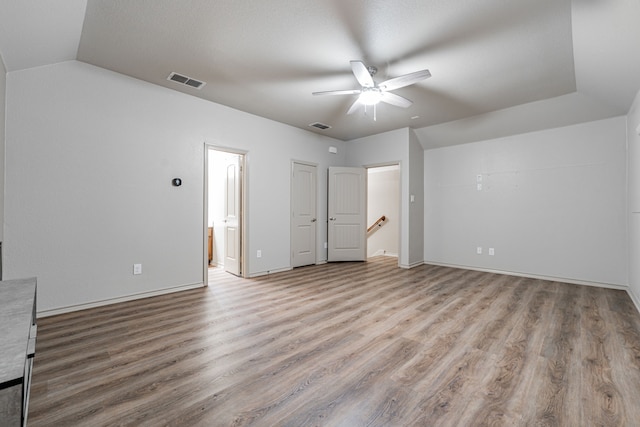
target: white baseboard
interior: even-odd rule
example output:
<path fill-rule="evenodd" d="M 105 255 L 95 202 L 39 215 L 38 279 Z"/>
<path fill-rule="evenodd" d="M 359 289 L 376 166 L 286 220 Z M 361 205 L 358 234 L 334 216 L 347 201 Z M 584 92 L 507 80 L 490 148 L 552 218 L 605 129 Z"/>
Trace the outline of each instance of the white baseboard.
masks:
<path fill-rule="evenodd" d="M 398 257 L 398 254 L 389 252 L 383 249 L 379 249 L 381 250 L 377 250 L 374 254 L 370 255 L 368 255 L 367 258 L 371 258 L 379 256 L 385 256 L 394 257 Z"/>
<path fill-rule="evenodd" d="M 252 278 L 253 278 L 282 272 L 289 271 L 293 269 L 292 267 L 284 267 L 286 268 L 274 269 L 276 270 L 271 270 L 260 272 L 252 273 L 247 277 Z"/>
<path fill-rule="evenodd" d="M 425 264 L 425 262 L 419 261 L 421 262 L 417 262 L 409 264 L 399 264 L 399 267 L 405 269 L 411 269 Z"/>
<path fill-rule="evenodd" d="M 53 309 L 41 311 L 37 313 L 37 318 L 42 318 L 62 314 L 93 308 L 104 306 L 117 303 L 124 302 L 156 296 L 204 287 L 204 283 L 203 282 L 178 286 L 159 290 L 140 293 L 109 299 L 92 302 Z"/>
<path fill-rule="evenodd" d="M 635 295 L 633 291 L 629 288 L 628 287 L 627 292 L 630 298 L 634 304 L 638 312 L 640 313 L 640 298 Z"/>
<path fill-rule="evenodd" d="M 522 277 L 552 281 L 573 284 L 605 288 L 628 291 L 628 286 L 624 285 L 613 284 L 566 278 L 533 274 L 491 269 L 469 266 L 444 263 L 425 261 L 424 264 L 434 265 L 478 271 Z"/>

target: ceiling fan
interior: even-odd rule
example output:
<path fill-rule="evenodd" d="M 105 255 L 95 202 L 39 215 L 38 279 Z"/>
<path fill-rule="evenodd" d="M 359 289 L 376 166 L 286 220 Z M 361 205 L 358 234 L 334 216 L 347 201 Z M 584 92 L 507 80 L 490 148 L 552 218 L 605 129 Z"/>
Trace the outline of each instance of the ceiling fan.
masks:
<path fill-rule="evenodd" d="M 362 105 L 366 108 L 368 106 L 374 106 L 374 120 L 376 120 L 376 106 L 379 102 L 383 102 L 400 107 L 406 108 L 413 104 L 411 100 L 390 92 L 390 91 L 414 84 L 431 76 L 431 73 L 426 69 L 410 73 L 376 84 L 372 77 L 377 73 L 377 68 L 372 66 L 367 67 L 362 61 L 352 60 L 350 62 L 353 74 L 361 86 L 361 89 L 347 90 L 340 90 L 313 92 L 312 95 L 359 95 L 347 112 L 347 114 L 352 114 Z"/>

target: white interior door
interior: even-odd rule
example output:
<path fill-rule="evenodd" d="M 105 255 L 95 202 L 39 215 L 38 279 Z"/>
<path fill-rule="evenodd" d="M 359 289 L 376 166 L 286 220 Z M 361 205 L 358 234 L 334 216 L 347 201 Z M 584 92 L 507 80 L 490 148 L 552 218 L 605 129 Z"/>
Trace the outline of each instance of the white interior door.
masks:
<path fill-rule="evenodd" d="M 225 240 L 224 267 L 225 271 L 239 276 L 241 273 L 241 234 L 240 230 L 241 194 L 241 171 L 240 156 L 236 156 L 232 159 L 230 159 L 226 166 L 225 198 L 224 205 L 224 230 Z"/>
<path fill-rule="evenodd" d="M 328 261 L 364 261 L 366 257 L 366 169 L 362 168 L 329 167 L 328 190 Z"/>
<path fill-rule="evenodd" d="M 316 263 L 316 247 L 317 215 L 316 211 L 317 189 L 316 185 L 317 173 L 315 166 L 293 162 L 292 167 L 291 210 L 291 235 L 292 257 L 291 261 L 292 267 L 296 267 L 314 264 Z"/>

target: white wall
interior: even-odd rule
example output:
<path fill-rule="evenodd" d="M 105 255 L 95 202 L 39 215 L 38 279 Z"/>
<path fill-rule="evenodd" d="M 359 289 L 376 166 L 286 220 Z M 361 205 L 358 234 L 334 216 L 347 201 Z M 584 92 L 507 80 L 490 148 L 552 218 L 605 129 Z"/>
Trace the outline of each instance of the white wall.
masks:
<path fill-rule="evenodd" d="M 628 192 L 629 214 L 629 291 L 639 311 L 640 309 L 640 134 L 640 92 L 638 92 L 627 117 L 628 159 Z"/>
<path fill-rule="evenodd" d="M 378 167 L 368 169 L 367 183 L 368 189 L 367 196 L 367 228 L 384 215 L 386 219 L 380 226 L 374 228 L 367 236 L 367 257 L 385 254 L 392 256 L 398 256 L 399 249 L 400 215 L 400 171 L 398 165 L 394 166 Z"/>
<path fill-rule="evenodd" d="M 342 142 L 248 114 L 75 61 L 48 66 L 9 73 L 7 79 L 5 254 L 5 278 L 37 276 L 39 281 L 39 311 L 45 311 L 199 284 L 203 282 L 203 203 L 205 142 L 247 151 L 249 259 L 248 270 L 251 275 L 290 268 L 289 227 L 290 169 L 291 159 L 314 161 L 322 172 L 330 165 L 343 165 L 344 155 L 327 153 L 331 144 L 344 153 Z M 320 173 L 318 254 L 327 254 L 322 245 L 326 227 L 326 179 Z M 143 275 L 132 276 L 133 263 L 143 263 Z M 182 177 L 184 184 L 178 188 L 170 186 L 172 177 Z M 256 249 L 262 249 L 262 259 L 255 258 Z"/>
<path fill-rule="evenodd" d="M 4 241 L 4 227 L 1 225 L 4 224 L 4 194 L 5 158 L 5 124 L 6 86 L 6 71 L 2 57 L 0 54 L 0 242 Z"/>
<path fill-rule="evenodd" d="M 624 116 L 594 122 L 497 139 L 425 151 L 425 261 L 430 262 L 579 281 L 623 286 L 627 284 L 626 191 L 626 122 Z M 483 191 L 477 191 L 476 176 L 482 175 Z M 483 246 L 483 255 L 476 255 L 476 246 Z M 488 256 L 489 247 L 495 248 L 495 256 Z"/>
<path fill-rule="evenodd" d="M 408 161 L 409 165 L 409 227 L 408 231 L 409 243 L 409 265 L 414 266 L 423 264 L 424 260 L 424 217 L 425 213 L 424 208 L 424 152 L 413 130 L 409 131 L 409 157 Z M 411 196 L 414 196 L 412 201 Z"/>

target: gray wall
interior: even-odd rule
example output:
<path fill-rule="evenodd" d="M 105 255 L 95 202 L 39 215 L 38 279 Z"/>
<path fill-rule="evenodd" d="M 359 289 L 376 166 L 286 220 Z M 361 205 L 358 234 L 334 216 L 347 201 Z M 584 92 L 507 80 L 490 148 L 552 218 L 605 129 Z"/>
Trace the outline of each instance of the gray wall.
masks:
<path fill-rule="evenodd" d="M 628 197 L 629 227 L 629 284 L 630 292 L 638 309 L 640 310 L 640 134 L 640 91 L 638 93 L 627 117 L 628 151 Z"/>
<path fill-rule="evenodd" d="M 409 134 L 409 142 L 408 146 L 409 152 L 409 191 L 410 195 L 409 204 L 409 228 L 408 232 L 409 240 L 409 265 L 413 266 L 422 264 L 424 260 L 424 213 L 424 151 L 412 129 Z M 411 195 L 413 195 L 413 201 L 411 201 Z"/>
<path fill-rule="evenodd" d="M 610 119 L 503 138 L 425 151 L 425 261 L 444 264 L 622 286 L 627 285 L 626 190 L 626 122 L 624 117 Z M 482 179 L 482 191 L 477 190 L 477 175 Z M 483 247 L 483 255 L 476 255 L 477 246 Z M 495 248 L 495 256 L 487 255 L 490 247 Z"/>
<path fill-rule="evenodd" d="M 196 286 L 203 282 L 204 238 L 204 143 L 247 151 L 248 197 L 248 272 L 253 275 L 290 268 L 290 167 L 292 159 L 318 163 L 319 259 L 326 259 L 325 241 L 326 227 L 326 167 L 343 164 L 344 143 L 75 61 L 50 66 L 9 73 L 7 83 L 5 268 L 6 278 L 37 276 L 39 280 L 39 311 L 51 310 L 167 291 L 177 287 Z M 132 264 L 143 263 L 143 275 L 132 275 Z M 182 177 L 184 184 L 178 188 L 170 186 L 172 177 Z M 330 144 L 338 147 L 339 155 L 328 153 Z M 262 250 L 262 258 L 255 257 L 257 249 Z"/>
<path fill-rule="evenodd" d="M 6 98 L 6 71 L 3 60 L 0 54 L 0 242 L 4 241 L 4 186 L 5 164 L 5 120 L 6 116 L 5 112 Z"/>

